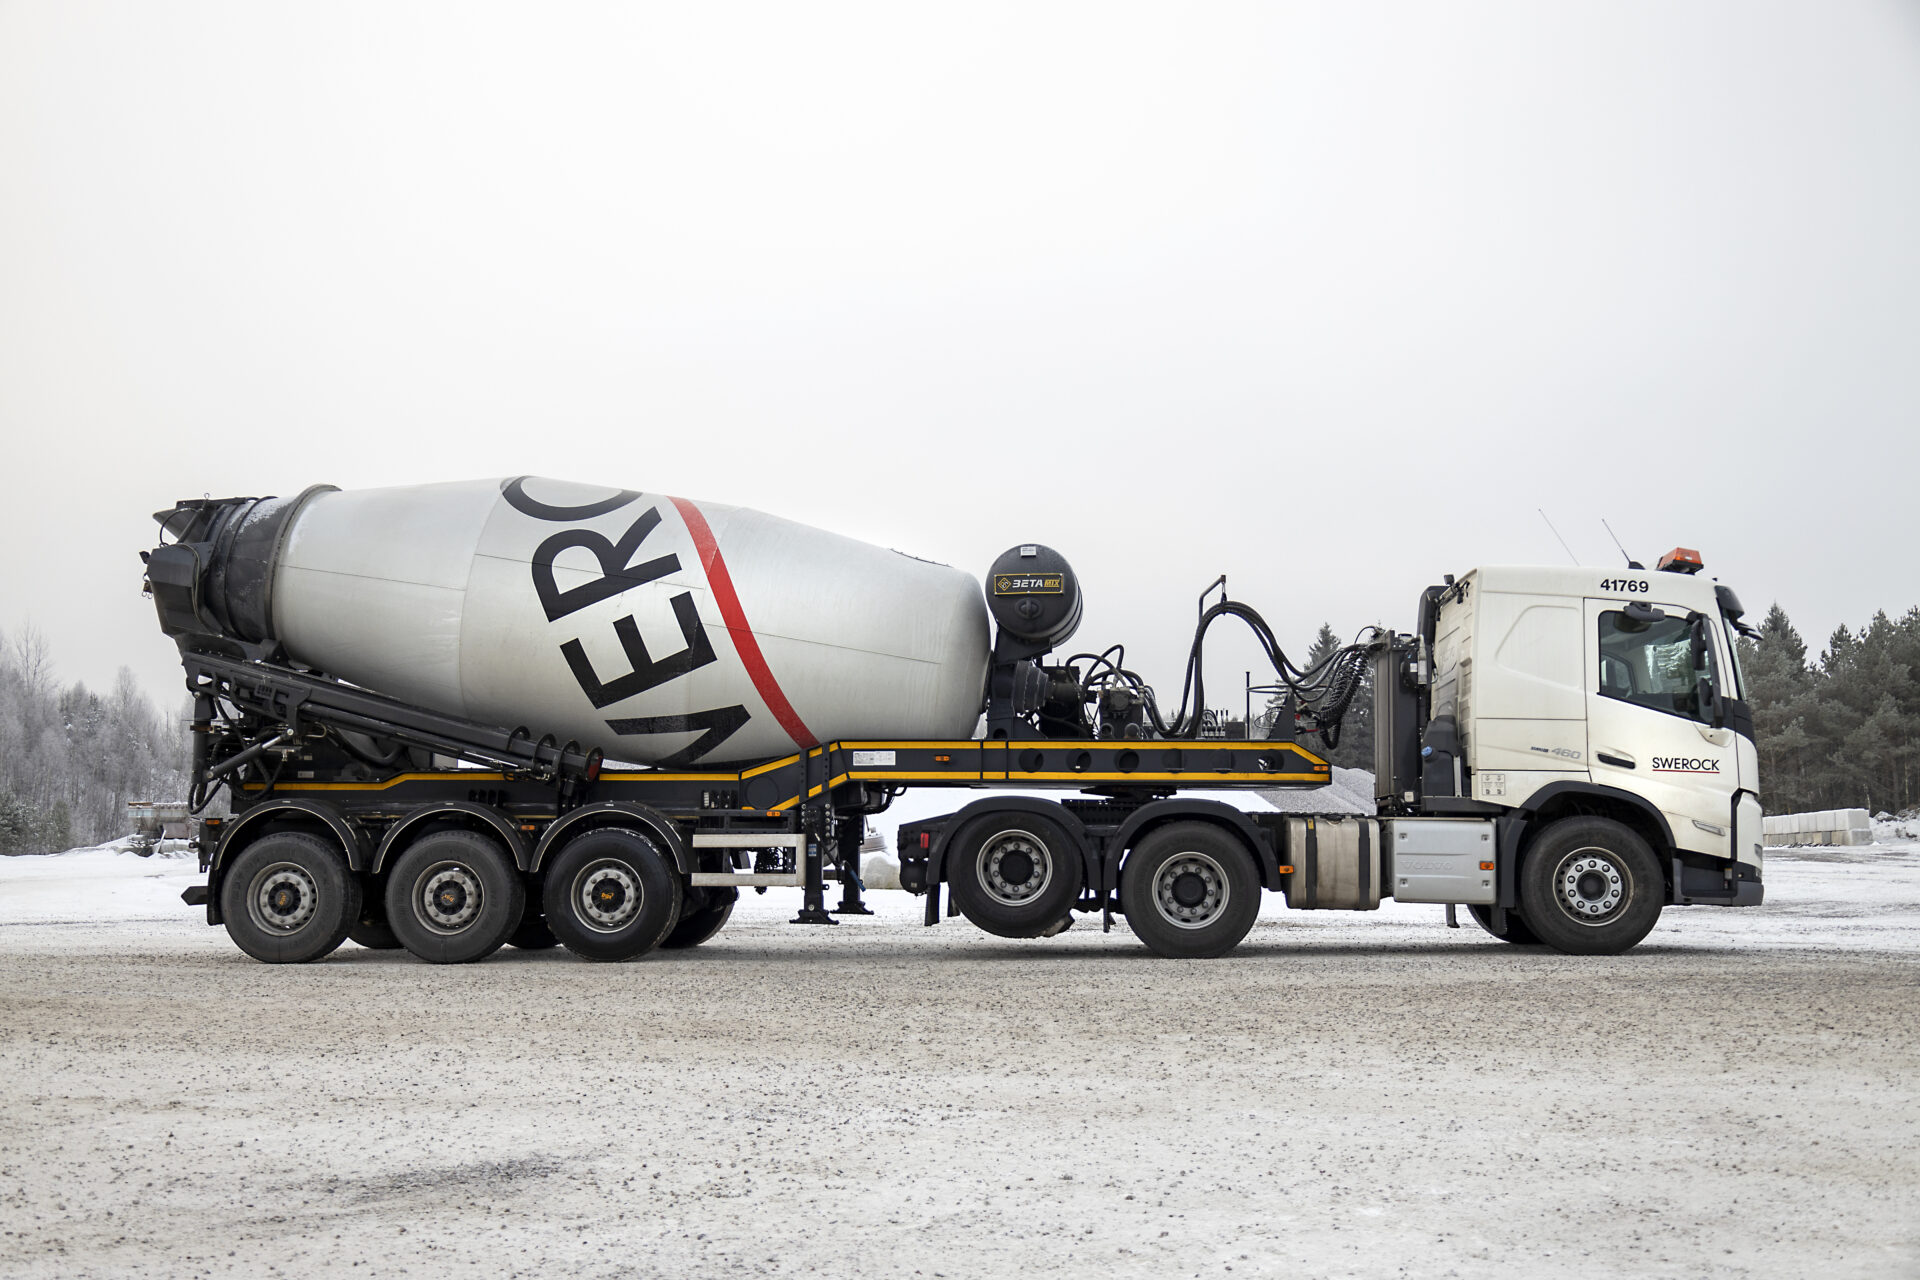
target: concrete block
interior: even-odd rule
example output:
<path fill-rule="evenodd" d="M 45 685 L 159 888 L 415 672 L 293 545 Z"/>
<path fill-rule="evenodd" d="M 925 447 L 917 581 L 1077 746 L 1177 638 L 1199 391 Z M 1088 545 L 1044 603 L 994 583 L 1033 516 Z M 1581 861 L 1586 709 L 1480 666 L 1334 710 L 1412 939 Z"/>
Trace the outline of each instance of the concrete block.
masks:
<path fill-rule="evenodd" d="M 1767 846 L 1784 847 L 1804 845 L 1839 846 L 1859 846 L 1873 843 L 1871 820 L 1865 808 L 1844 809 L 1787 814 L 1767 815 L 1764 819 L 1764 839 Z"/>

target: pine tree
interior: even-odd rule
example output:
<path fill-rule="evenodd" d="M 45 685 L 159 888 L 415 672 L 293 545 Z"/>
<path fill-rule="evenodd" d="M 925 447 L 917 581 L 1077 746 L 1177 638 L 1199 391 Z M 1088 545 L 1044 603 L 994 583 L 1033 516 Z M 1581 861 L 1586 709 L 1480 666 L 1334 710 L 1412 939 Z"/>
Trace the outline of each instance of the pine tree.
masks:
<path fill-rule="evenodd" d="M 1843 625 L 1834 631 L 1816 666 L 1808 664 L 1805 646 L 1777 604 L 1769 612 L 1756 642 L 1742 641 L 1744 693 L 1754 715 L 1764 803 L 1771 813 L 1858 806 L 1899 811 L 1920 803 L 1920 610 L 1911 609 L 1896 622 L 1882 611 L 1857 632 Z"/>
<path fill-rule="evenodd" d="M 1780 802 L 1791 796 L 1791 807 L 1800 808 L 1807 794 L 1812 738 L 1808 730 L 1814 672 L 1807 665 L 1806 646 L 1776 601 L 1761 624 L 1758 640 L 1740 639 L 1742 668 L 1745 676 L 1745 698 L 1753 709 L 1761 771 L 1766 783 L 1769 807 L 1781 812 Z"/>

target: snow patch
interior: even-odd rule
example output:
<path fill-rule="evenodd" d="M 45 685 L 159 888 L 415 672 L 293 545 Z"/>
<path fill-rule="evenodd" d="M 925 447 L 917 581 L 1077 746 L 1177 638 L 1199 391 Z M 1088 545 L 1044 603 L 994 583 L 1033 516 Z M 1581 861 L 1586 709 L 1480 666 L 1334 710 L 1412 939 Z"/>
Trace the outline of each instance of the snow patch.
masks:
<path fill-rule="evenodd" d="M 166 840 L 152 858 L 133 853 L 134 839 L 130 836 L 107 844 L 55 854 L 0 858 L 0 925 L 34 923 L 127 920 L 204 920 L 202 913 L 181 903 L 180 893 L 189 886 L 206 882 L 186 841 Z"/>
<path fill-rule="evenodd" d="M 1920 842 L 1920 816 L 1909 814 L 1896 817 L 1883 812 L 1874 816 L 1872 827 L 1874 844 L 1888 844 Z"/>
<path fill-rule="evenodd" d="M 865 890 L 897 890 L 901 889 L 900 876 L 900 865 L 893 853 L 882 851 L 865 855 L 861 864 L 861 877 Z"/>
<path fill-rule="evenodd" d="M 1332 781 L 1327 787 L 1300 789 L 1269 789 L 1257 793 L 1273 810 L 1294 814 L 1375 815 L 1374 774 L 1369 771 L 1336 767 L 1332 770 Z"/>

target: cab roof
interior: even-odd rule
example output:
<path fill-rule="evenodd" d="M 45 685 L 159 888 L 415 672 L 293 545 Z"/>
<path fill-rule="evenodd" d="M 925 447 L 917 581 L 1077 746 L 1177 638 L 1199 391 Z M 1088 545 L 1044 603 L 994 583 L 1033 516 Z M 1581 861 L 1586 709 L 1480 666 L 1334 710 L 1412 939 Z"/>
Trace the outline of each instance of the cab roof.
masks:
<path fill-rule="evenodd" d="M 1568 598 L 1639 599 L 1672 604 L 1712 614 L 1719 610 L 1715 581 L 1704 573 L 1690 574 L 1609 566 L 1554 566 L 1495 565 L 1473 568 L 1460 580 L 1473 582 L 1478 590 Z"/>

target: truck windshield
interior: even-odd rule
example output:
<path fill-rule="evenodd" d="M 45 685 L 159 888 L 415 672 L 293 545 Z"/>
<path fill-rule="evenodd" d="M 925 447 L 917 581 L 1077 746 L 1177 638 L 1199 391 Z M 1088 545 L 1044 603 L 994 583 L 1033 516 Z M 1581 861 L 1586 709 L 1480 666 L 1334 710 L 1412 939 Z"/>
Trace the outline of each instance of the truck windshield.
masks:
<path fill-rule="evenodd" d="M 1706 717 L 1699 703 L 1697 673 L 1692 664 L 1691 627 L 1684 618 L 1670 616 L 1650 623 L 1633 620 L 1621 611 L 1602 612 L 1599 622 L 1600 694 L 1638 705 L 1704 722 Z M 1705 674 L 1715 674 L 1711 647 L 1706 654 Z"/>

